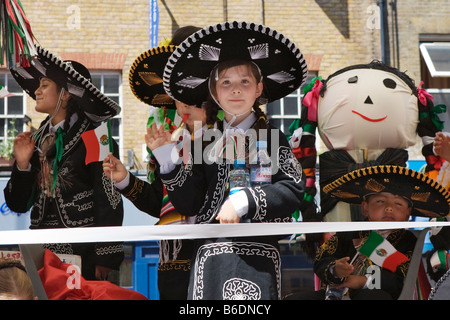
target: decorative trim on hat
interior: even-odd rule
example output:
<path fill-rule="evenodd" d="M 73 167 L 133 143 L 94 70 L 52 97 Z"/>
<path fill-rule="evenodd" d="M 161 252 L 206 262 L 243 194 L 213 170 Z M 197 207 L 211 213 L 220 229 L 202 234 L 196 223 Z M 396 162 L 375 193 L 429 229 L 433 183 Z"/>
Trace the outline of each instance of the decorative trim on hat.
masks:
<path fill-rule="evenodd" d="M 219 62 L 231 59 L 248 59 L 258 65 L 264 77 L 271 80 L 266 82 L 264 92 L 268 102 L 277 100 L 287 95 L 303 84 L 307 77 L 307 68 L 306 61 L 297 46 L 282 34 L 268 27 L 254 23 L 233 21 L 235 22 L 227 22 L 207 27 L 196 32 L 181 43 L 169 58 L 165 67 L 163 77 L 165 90 L 172 99 L 179 100 L 189 104 L 201 104 L 206 98 L 208 94 L 208 86 L 203 84 L 208 80 L 212 69 Z M 274 66 L 281 66 L 275 71 Z M 189 72 L 184 67 L 192 68 Z M 269 59 L 277 57 L 277 61 Z"/>
<path fill-rule="evenodd" d="M 71 63 L 65 62 L 54 55 L 48 50 L 38 45 L 35 45 L 37 54 L 31 62 L 30 67 L 19 67 L 10 69 L 11 73 L 20 86 L 34 99 L 36 99 L 34 91 L 39 87 L 40 78 L 44 76 L 51 78 L 57 76 L 56 82 L 61 86 L 63 81 L 69 92 L 81 100 L 80 107 L 85 114 L 94 122 L 104 121 L 117 115 L 121 110 L 120 106 L 114 101 L 106 96 L 87 79 L 73 68 Z M 51 68 L 51 75 L 48 74 Z"/>
<path fill-rule="evenodd" d="M 450 199 L 450 194 L 444 187 L 435 180 L 417 171 L 402 166 L 386 165 L 382 165 L 358 169 L 350 172 L 337 179 L 323 188 L 323 192 L 330 194 L 338 198 L 342 201 L 353 203 L 360 203 L 365 195 L 375 192 L 386 192 L 393 193 L 408 197 L 413 203 L 413 210 L 417 211 L 421 215 L 429 217 L 445 216 L 449 213 Z M 411 178 L 413 182 L 408 181 L 404 178 Z"/>
<path fill-rule="evenodd" d="M 166 46 L 161 46 L 150 49 L 144 52 L 135 59 L 130 69 L 129 76 L 129 84 L 132 92 L 139 100 L 149 105 L 160 107 L 175 108 L 174 100 L 164 92 L 162 75 L 165 63 L 177 46 L 168 45 Z M 163 58 L 165 54 L 168 58 Z"/>

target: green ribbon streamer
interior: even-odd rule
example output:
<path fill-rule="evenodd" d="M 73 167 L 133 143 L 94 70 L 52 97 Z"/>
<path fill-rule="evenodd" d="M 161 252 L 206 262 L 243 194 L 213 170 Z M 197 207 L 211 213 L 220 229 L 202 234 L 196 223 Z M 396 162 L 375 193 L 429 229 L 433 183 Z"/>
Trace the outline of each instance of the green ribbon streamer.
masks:
<path fill-rule="evenodd" d="M 225 119 L 225 114 L 223 110 L 218 110 L 217 117 L 220 121 L 223 121 L 224 117 Z"/>
<path fill-rule="evenodd" d="M 438 130 L 442 130 L 444 127 L 444 122 L 440 120 L 437 114 L 444 113 L 446 112 L 446 106 L 442 104 L 434 106 L 430 110 L 430 111 L 420 113 L 419 118 L 420 120 L 429 116 L 431 117 L 431 120 Z"/>
<path fill-rule="evenodd" d="M 55 141 L 56 153 L 55 158 L 53 164 L 53 182 L 51 190 L 53 192 L 56 185 L 58 173 L 58 165 L 62 158 L 64 147 L 63 143 L 63 139 L 66 134 L 67 133 L 63 131 L 61 127 L 59 127 L 56 132 Z"/>

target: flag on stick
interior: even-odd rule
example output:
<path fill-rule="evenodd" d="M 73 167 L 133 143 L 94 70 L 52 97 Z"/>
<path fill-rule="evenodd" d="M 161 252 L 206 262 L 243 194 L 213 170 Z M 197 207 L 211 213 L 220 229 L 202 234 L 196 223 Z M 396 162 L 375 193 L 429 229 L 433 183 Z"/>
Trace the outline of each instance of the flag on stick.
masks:
<path fill-rule="evenodd" d="M 86 154 L 85 163 L 86 165 L 92 162 L 103 161 L 106 156 L 111 152 L 113 152 L 112 140 L 109 120 L 100 125 L 95 129 L 87 131 L 81 135 L 81 136 L 86 147 Z"/>
<path fill-rule="evenodd" d="M 379 266 L 389 270 L 395 272 L 398 266 L 403 263 L 409 260 L 405 255 L 398 251 L 385 239 L 381 235 L 374 231 L 372 231 L 366 241 L 359 250 L 359 252 L 367 257 L 374 263 Z"/>

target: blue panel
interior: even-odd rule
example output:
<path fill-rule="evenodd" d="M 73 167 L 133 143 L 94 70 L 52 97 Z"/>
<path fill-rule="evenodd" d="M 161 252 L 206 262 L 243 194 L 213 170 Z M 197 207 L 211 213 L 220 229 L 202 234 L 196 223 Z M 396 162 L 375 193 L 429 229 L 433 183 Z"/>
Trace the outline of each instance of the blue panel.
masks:
<path fill-rule="evenodd" d="M 134 290 L 144 295 L 151 300 L 159 300 L 158 279 L 159 247 L 158 241 L 149 241 L 147 242 L 138 242 L 134 244 L 134 253 L 133 282 Z"/>

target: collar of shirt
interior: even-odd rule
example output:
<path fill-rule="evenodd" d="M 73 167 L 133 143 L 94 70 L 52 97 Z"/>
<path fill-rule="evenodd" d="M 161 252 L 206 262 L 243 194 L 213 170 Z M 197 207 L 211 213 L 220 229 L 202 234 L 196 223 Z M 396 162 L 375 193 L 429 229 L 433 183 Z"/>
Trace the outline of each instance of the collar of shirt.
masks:
<path fill-rule="evenodd" d="M 226 130 L 236 131 L 240 131 L 244 133 L 249 129 L 250 129 L 257 119 L 255 113 L 253 112 L 251 112 L 246 118 L 237 125 L 232 127 Z M 224 121 L 224 128 L 226 128 L 228 123 L 226 120 L 222 120 Z"/>
<path fill-rule="evenodd" d="M 65 122 L 65 120 L 63 120 L 61 121 L 55 125 L 52 125 L 50 121 L 49 128 L 49 132 L 53 132 L 52 133 L 56 132 L 58 128 L 63 126 Z M 74 123 L 78 120 L 78 115 L 75 113 L 71 116 L 70 121 L 70 127 L 72 127 Z"/>

